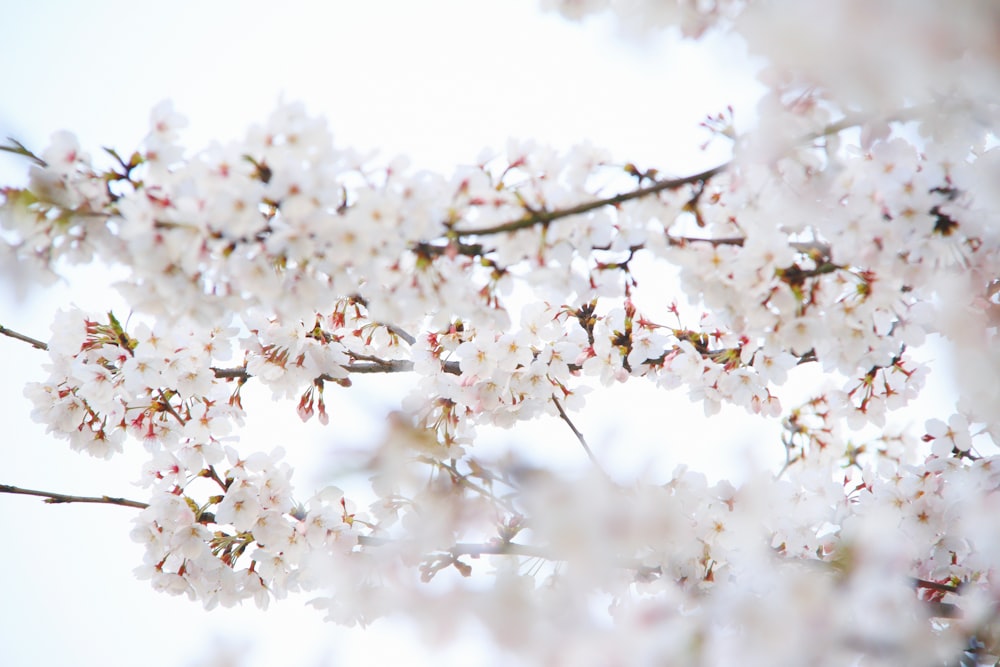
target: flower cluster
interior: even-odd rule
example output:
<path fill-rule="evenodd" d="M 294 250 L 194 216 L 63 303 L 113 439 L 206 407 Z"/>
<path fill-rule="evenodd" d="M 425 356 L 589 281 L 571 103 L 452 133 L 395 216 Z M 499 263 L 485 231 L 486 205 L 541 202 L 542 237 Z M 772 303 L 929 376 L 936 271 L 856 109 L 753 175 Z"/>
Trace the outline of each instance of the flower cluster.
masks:
<path fill-rule="evenodd" d="M 462 613 L 489 629 L 497 642 L 545 664 L 707 664 L 900 664 L 949 659 L 971 645 L 996 652 L 999 542 L 989 529 L 996 511 L 1000 395 L 997 335 L 1000 252 L 996 183 L 1000 155 L 989 119 L 997 103 L 981 92 L 1000 81 L 996 10 L 970 0 L 944 15 L 929 2 L 897 16 L 895 3 L 836 2 L 828 22 L 811 19 L 812 2 L 547 2 L 574 17 L 607 8 L 698 37 L 711 28 L 737 30 L 768 61 L 757 129 L 738 135 L 723 113 L 704 124 L 734 148 L 732 161 L 673 179 L 583 145 L 564 153 L 517 140 L 448 176 L 410 170 L 402 159 L 376 166 L 364 153 L 337 145 L 324 122 L 290 103 L 238 141 L 191 154 L 179 142 L 184 121 L 167 102 L 154 110 L 145 142 L 126 156 L 110 149 L 103 167 L 62 132 L 38 156 L 16 143 L 3 148 L 32 160 L 27 187 L 2 189 L 0 245 L 4 257 L 39 276 L 73 262 L 120 263 L 128 275 L 119 286 L 135 319 L 66 310 L 53 323 L 46 380 L 27 385 L 35 418 L 77 450 L 107 458 L 135 443 L 147 452 L 140 483 L 148 495 L 132 534 L 147 549 L 140 575 L 162 590 L 222 606 L 307 590 L 332 620 L 354 625 L 398 609 L 443 634 Z M 630 382 L 684 392 L 711 417 L 727 403 L 781 423 L 786 460 L 778 473 L 715 484 L 683 467 L 667 480 L 617 480 L 604 471 L 569 415 L 586 407 L 588 391 Z M 241 453 L 242 389 L 249 381 L 269 388 L 277 401 L 296 399 L 298 417 L 328 423 L 325 390 L 350 391 L 353 375 L 411 373 L 414 382 L 368 462 L 373 497 L 362 510 L 330 486 L 297 502 L 282 451 Z M 564 420 L 595 464 L 593 475 L 569 478 L 513 456 L 480 455 L 477 428 L 507 427 L 545 416 Z M 919 395 L 931 367 L 913 353 L 932 336 L 955 350 L 956 403 L 926 417 L 922 433 L 895 429 L 889 417 Z M 783 407 L 778 395 L 799 366 L 820 369 L 829 381 L 797 408 Z M 492 567 L 493 587 L 478 586 L 484 560 Z M 835 38 L 847 34 L 858 47 L 847 54 Z M 613 626 L 593 611 L 609 608 Z"/>
<path fill-rule="evenodd" d="M 209 461 L 222 455 L 218 441 L 242 423 L 243 413 L 224 387 L 204 371 L 213 367 L 213 360 L 229 358 L 227 332 L 219 329 L 204 330 L 197 335 L 162 326 L 139 326 L 129 335 L 112 312 L 103 317 L 73 309 L 60 312 L 53 324 L 53 335 L 47 347 L 51 361 L 46 367 L 50 375 L 45 382 L 28 384 L 25 392 L 35 405 L 33 416 L 47 426 L 49 431 L 69 440 L 71 447 L 105 459 L 122 450 L 127 434 L 146 445 L 147 450 L 183 456 L 191 455 Z"/>

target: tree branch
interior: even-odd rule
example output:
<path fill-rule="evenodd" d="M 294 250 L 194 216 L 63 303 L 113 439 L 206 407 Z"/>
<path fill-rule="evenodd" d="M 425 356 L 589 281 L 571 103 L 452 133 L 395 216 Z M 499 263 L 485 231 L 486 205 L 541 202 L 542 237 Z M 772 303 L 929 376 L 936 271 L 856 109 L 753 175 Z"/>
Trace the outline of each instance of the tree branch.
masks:
<path fill-rule="evenodd" d="M 569 427 L 578 440 L 595 467 L 598 471 L 608 482 L 613 484 L 613 480 L 602 467 L 591 449 L 587 443 L 583 435 L 577 428 L 571 420 L 558 399 L 554 394 L 551 399 L 557 408 L 560 417 Z"/>
<path fill-rule="evenodd" d="M 395 325 L 380 323 L 380 325 L 386 328 L 391 333 L 402 339 L 410 345 L 412 345 L 416 342 L 416 338 L 401 328 Z"/>
<path fill-rule="evenodd" d="M 414 365 L 412 361 L 395 359 L 385 360 L 373 356 L 363 355 L 352 355 L 356 358 L 369 363 L 352 364 L 344 367 L 349 373 L 369 374 L 376 373 L 409 372 L 413 370 Z M 217 379 L 236 379 L 247 380 L 253 376 L 244 368 L 226 368 L 210 367 Z M 0 334 L 25 342 L 40 350 L 47 351 L 48 347 L 46 343 L 8 328 L 0 324 Z M 458 362 L 443 362 L 442 369 L 447 373 L 455 375 L 461 374 Z M 416 341 L 413 337 L 400 329 L 385 324 L 391 331 L 411 344 Z M 335 383 L 337 379 L 325 374 L 317 378 Z"/>
<path fill-rule="evenodd" d="M 945 593 L 961 593 L 963 586 L 962 582 L 957 585 L 944 584 L 914 577 L 911 580 L 915 587 L 933 590 Z"/>
<path fill-rule="evenodd" d="M 368 374 L 377 373 L 411 372 L 414 366 L 413 362 L 408 360 L 384 360 L 371 357 L 369 362 L 352 364 L 342 367 L 350 373 Z M 363 359 L 359 355 L 358 359 Z"/>
<path fill-rule="evenodd" d="M 27 495 L 45 498 L 44 502 L 52 504 L 69 503 L 85 503 L 106 504 L 143 509 L 148 507 L 147 503 L 116 497 L 104 496 L 96 497 L 78 496 L 35 490 L 0 484 L 0 493 Z"/>
<path fill-rule="evenodd" d="M 693 183 L 706 181 L 729 167 L 731 163 L 727 162 L 697 174 L 679 178 L 660 181 L 646 187 L 562 209 L 551 211 L 542 210 L 530 211 L 519 219 L 493 226 L 463 230 L 456 229 L 452 231 L 459 237 L 490 235 L 521 230 L 539 224 L 546 225 L 559 219 L 589 212 L 607 206 L 614 206 L 627 201 L 644 197 L 667 190 L 676 189 Z"/>
<path fill-rule="evenodd" d="M 402 372 L 412 372 L 414 368 L 414 362 L 407 360 L 395 359 L 385 360 L 365 355 L 351 355 L 355 358 L 363 360 L 363 363 L 354 363 L 343 367 L 348 373 L 365 374 L 393 373 Z M 217 379 L 233 379 L 248 380 L 253 377 L 246 369 L 241 367 L 231 368 L 212 367 L 211 369 Z M 444 372 L 454 375 L 461 375 L 459 362 L 444 362 L 441 367 Z M 328 374 L 323 374 L 317 379 L 333 382 L 338 381 Z"/>
<path fill-rule="evenodd" d="M 646 187 L 566 208 L 552 211 L 540 210 L 529 210 L 522 218 L 493 226 L 463 230 L 458 229 L 452 230 L 457 238 L 488 235 L 517 231 L 539 224 L 546 225 L 555 220 L 592 211 L 605 206 L 614 206 L 631 200 L 697 183 L 703 184 L 732 165 L 731 160 L 699 173 L 683 177 L 658 181 Z M 855 114 L 849 115 L 814 132 L 804 135 L 796 144 L 836 134 L 876 119 Z M 904 122 L 916 118 L 925 107 L 916 107 L 904 110 L 885 119 L 885 123 Z M 733 243 L 731 239 L 722 243 Z"/>
<path fill-rule="evenodd" d="M 0 145 L 0 151 L 8 152 L 17 155 L 28 158 L 37 165 L 43 168 L 48 166 L 46 161 L 36 155 L 28 149 L 21 143 L 11 137 L 6 138 L 11 144 L 10 146 Z"/>
<path fill-rule="evenodd" d="M 37 349 L 44 350 L 42 351 L 48 350 L 47 344 L 41 341 L 19 333 L 1 325 L 0 326 L 0 334 L 28 343 Z"/>

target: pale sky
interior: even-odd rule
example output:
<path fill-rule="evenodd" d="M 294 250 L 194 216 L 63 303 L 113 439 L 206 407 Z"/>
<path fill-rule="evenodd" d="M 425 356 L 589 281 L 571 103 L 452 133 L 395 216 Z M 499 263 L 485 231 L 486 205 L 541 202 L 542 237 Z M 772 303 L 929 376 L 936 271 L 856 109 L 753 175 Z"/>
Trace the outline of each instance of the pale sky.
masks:
<path fill-rule="evenodd" d="M 184 136 L 188 148 L 239 137 L 250 123 L 263 120 L 279 99 L 304 101 L 311 113 L 327 116 L 339 144 L 380 151 L 383 158 L 406 153 L 416 167 L 447 171 L 450 165 L 474 160 L 484 147 L 503 148 L 508 137 L 535 138 L 562 148 L 585 140 L 612 150 L 616 157 L 680 174 L 715 165 L 726 153 L 699 154 L 698 121 L 730 104 L 747 123 L 759 90 L 740 48 L 717 41 L 708 48 L 623 37 L 601 20 L 577 25 L 540 13 L 533 2 L 288 2 L 237 1 L 142 3 L 120 0 L 97 3 L 33 0 L 5 6 L 0 58 L 5 64 L 0 132 L 40 151 L 53 131 L 71 128 L 92 154 L 109 145 L 129 152 L 146 132 L 150 108 L 167 97 L 192 121 Z M 118 507 L 44 504 L 33 498 L 0 495 L 0 665 L 71 665 L 75 667 L 208 665 L 217 637 L 238 654 L 240 666 L 415 664 L 419 654 L 427 664 L 490 664 L 475 633 L 446 655 L 426 656 L 410 630 L 386 623 L 360 634 L 328 624 L 299 597 L 274 604 L 265 614 L 252 607 L 204 612 L 199 603 L 158 594 L 131 573 L 141 562 L 141 547 L 128 540 L 132 510 Z M 0 483 L 71 493 L 142 497 L 133 485 L 141 456 L 99 461 L 73 453 L 30 421 L 22 384 L 41 378 L 44 355 L 12 340 L 0 339 L 6 370 L 0 392 L 5 437 L 0 445 Z M 727 432 L 686 425 L 702 411 L 680 395 L 664 400 L 671 418 L 654 424 L 626 407 L 637 399 L 625 391 L 608 412 L 588 411 L 577 423 L 611 467 L 640 471 L 653 456 L 660 471 L 687 457 L 708 467 Z M 305 497 L 335 463 L 337 448 L 361 445 L 377 431 L 386 403 L 381 385 L 359 383 L 354 394 L 342 396 L 330 430 L 302 426 L 290 402 L 255 418 L 244 450 L 281 444 L 301 466 L 294 478 Z M 45 339 L 54 310 L 70 302 L 103 311 L 119 302 L 104 288 L 102 271 L 90 271 L 81 285 L 33 292 L 21 303 L 0 287 L 0 324 Z M 532 424 L 515 432 L 491 436 L 494 442 L 546 440 L 557 460 L 573 460 L 581 454 L 563 425 Z M 0 184 L 22 183 L 27 164 L 7 155 L 0 156 Z M 650 432 L 686 452 L 650 450 Z M 647 447 L 630 448 L 639 435 L 644 434 Z M 745 463 L 731 458 L 730 469 Z"/>

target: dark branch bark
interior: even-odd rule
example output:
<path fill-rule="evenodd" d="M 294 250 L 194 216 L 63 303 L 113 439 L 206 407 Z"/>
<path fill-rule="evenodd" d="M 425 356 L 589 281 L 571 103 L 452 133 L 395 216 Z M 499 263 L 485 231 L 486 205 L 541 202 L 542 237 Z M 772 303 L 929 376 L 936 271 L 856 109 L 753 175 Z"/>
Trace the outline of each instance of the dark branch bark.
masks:
<path fill-rule="evenodd" d="M 70 495 L 22 488 L 9 485 L 0 485 L 0 493 L 5 493 L 35 496 L 45 498 L 44 502 L 52 504 L 71 503 L 84 503 L 107 504 L 143 509 L 149 507 L 147 503 L 116 497 L 104 496 L 94 497 Z"/>
<path fill-rule="evenodd" d="M 913 584 L 918 588 L 923 588 L 942 592 L 959 593 L 962 587 L 962 584 L 956 585 L 943 584 L 918 578 L 912 578 Z"/>
<path fill-rule="evenodd" d="M 667 190 L 676 189 L 691 184 L 706 181 L 729 167 L 728 162 L 696 174 L 679 178 L 660 181 L 646 187 L 605 198 L 583 203 L 569 208 L 550 211 L 542 210 L 530 211 L 522 218 L 494 226 L 470 229 L 457 229 L 453 230 L 457 237 L 490 235 L 521 230 L 539 224 L 546 225 L 556 220 L 589 212 L 607 206 L 614 206 L 635 199 L 641 198 Z"/>
<path fill-rule="evenodd" d="M 347 365 L 343 367 L 348 373 L 357 374 L 370 374 L 412 372 L 415 364 L 411 361 L 398 359 L 384 360 L 373 357 L 367 357 L 363 355 L 358 355 L 354 358 L 363 359 L 371 359 L 371 361 L 364 361 Z M 234 379 L 247 380 L 253 377 L 245 368 L 224 368 L 212 367 L 211 369 L 217 379 Z M 454 375 L 461 375 L 459 362 L 444 362 L 441 367 L 444 372 Z M 337 382 L 335 378 L 326 373 L 316 378 L 324 381 Z"/>

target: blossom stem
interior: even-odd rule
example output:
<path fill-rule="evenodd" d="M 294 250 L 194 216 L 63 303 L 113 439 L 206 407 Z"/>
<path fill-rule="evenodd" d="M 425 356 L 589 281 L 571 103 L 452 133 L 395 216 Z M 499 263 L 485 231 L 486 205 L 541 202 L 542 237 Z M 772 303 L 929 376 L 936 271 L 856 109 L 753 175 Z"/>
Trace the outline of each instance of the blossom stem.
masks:
<path fill-rule="evenodd" d="M 116 505 L 144 509 L 148 507 L 147 503 L 116 497 L 104 496 L 94 497 L 70 495 L 22 488 L 14 486 L 0 484 L 0 493 L 6 493 L 36 496 L 45 498 L 44 502 L 52 504 L 69 503 L 91 503 Z"/>

